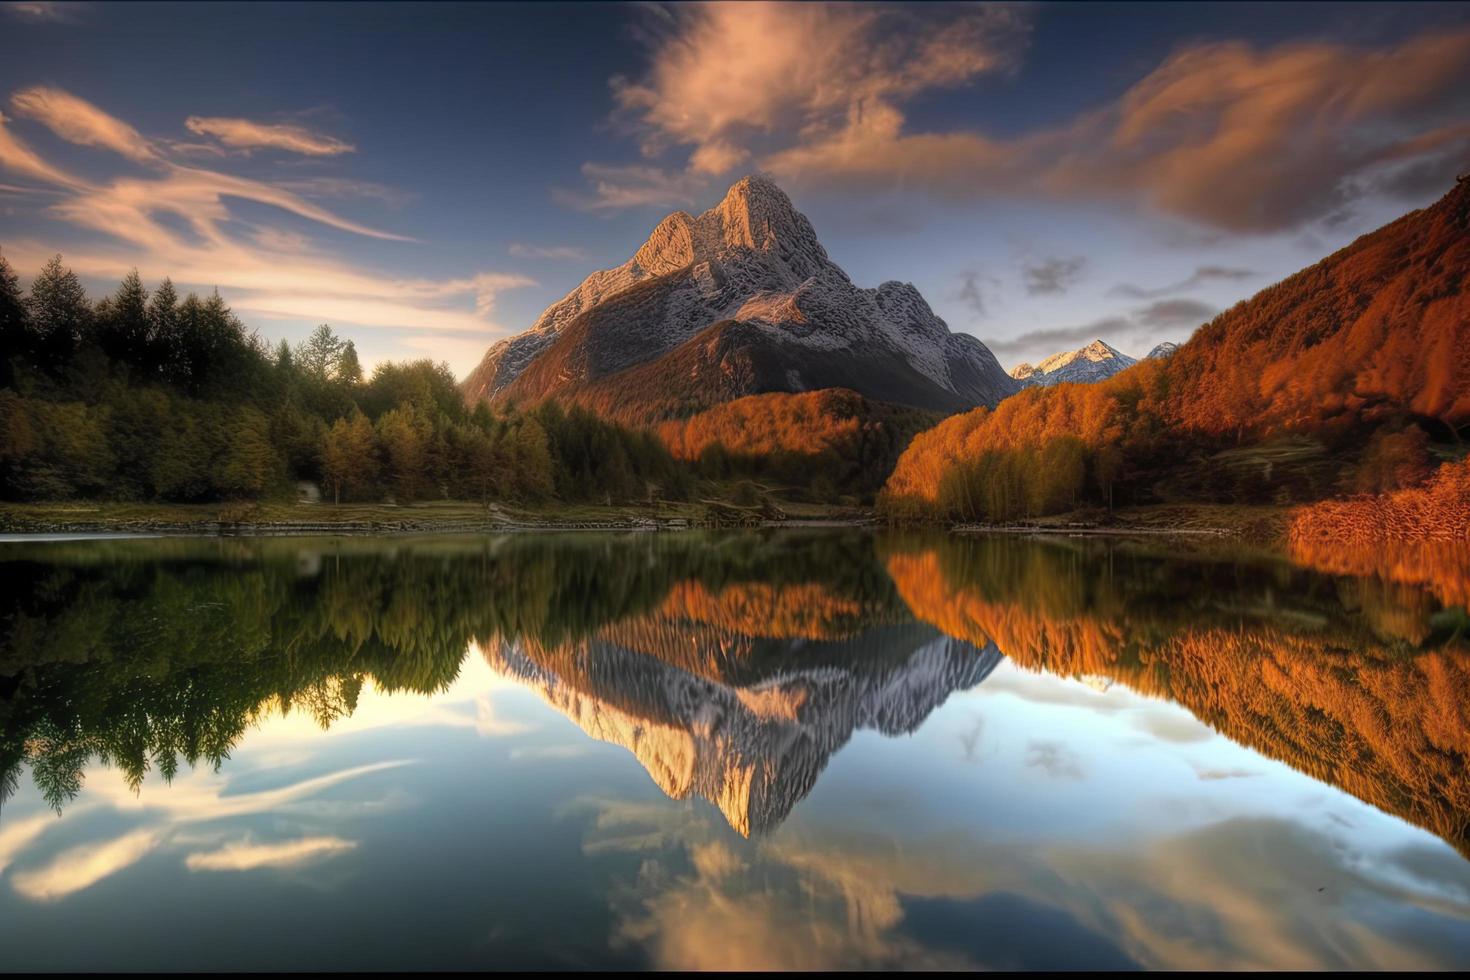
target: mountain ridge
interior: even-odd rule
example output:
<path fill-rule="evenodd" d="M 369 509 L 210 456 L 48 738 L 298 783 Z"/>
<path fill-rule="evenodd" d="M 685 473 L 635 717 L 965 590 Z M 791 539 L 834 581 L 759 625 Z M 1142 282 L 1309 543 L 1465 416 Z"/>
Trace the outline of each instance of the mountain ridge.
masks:
<path fill-rule="evenodd" d="M 627 263 L 594 273 L 541 314 L 529 330 L 494 345 L 460 386 L 466 400 L 534 402 L 563 396 L 619 418 L 645 420 L 676 417 L 747 394 L 846 387 L 875 399 L 946 412 L 995 403 L 1018 388 L 979 339 L 950 331 L 913 285 L 889 280 L 872 289 L 859 287 L 829 258 L 810 223 L 770 178 L 754 174 L 735 183 L 718 204 L 696 217 L 679 210 L 663 218 Z M 655 366 L 639 375 L 621 377 L 622 372 Z"/>
<path fill-rule="evenodd" d="M 1090 383 L 1106 379 L 1137 363 L 1138 359 L 1123 353 L 1100 339 L 1096 339 L 1079 349 L 1055 353 L 1035 365 L 1023 362 L 1011 370 L 1010 375 L 1025 387 L 1044 387 L 1064 383 Z"/>

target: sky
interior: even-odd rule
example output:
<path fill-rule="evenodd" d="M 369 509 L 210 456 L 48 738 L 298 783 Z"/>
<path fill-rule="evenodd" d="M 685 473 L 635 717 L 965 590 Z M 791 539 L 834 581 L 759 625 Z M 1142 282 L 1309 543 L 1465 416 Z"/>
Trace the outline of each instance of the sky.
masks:
<path fill-rule="evenodd" d="M 266 340 L 298 340 L 321 321 L 354 339 L 365 361 L 430 356 L 464 376 L 493 341 L 517 333 L 592 271 L 624 263 L 670 210 L 704 211 L 745 173 L 769 172 L 811 220 L 829 254 L 860 285 L 912 281 L 951 328 L 981 337 L 1007 368 L 1100 338 L 1135 356 L 1164 340 L 1179 342 L 1216 313 L 1445 191 L 1470 167 L 1470 4 L 1064 4 L 112 4 L 0 3 L 0 251 L 25 280 L 58 251 L 98 297 L 135 267 L 149 287 L 167 275 L 182 289 L 218 292 Z"/>

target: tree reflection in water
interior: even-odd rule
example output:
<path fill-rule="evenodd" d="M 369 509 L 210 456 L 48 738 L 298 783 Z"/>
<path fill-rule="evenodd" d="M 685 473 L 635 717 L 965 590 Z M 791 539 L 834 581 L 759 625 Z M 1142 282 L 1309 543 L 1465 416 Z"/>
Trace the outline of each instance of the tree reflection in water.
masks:
<path fill-rule="evenodd" d="M 366 682 L 386 691 L 436 692 L 452 682 L 473 645 L 496 670 L 533 689 L 590 735 L 627 746 L 669 796 L 705 796 L 741 834 L 763 834 L 780 824 L 855 730 L 910 733 L 953 692 L 981 683 L 1003 654 L 1026 668 L 1079 677 L 1099 675 L 1182 705 L 1224 735 L 1418 824 L 1470 852 L 1467 612 L 1467 561 L 1454 547 L 1408 556 L 1297 555 L 1300 565 L 1210 553 L 1185 556 L 1125 542 L 814 532 L 517 536 L 494 538 L 97 542 L 11 546 L 0 563 L 0 779 L 8 796 L 26 766 L 47 801 L 58 810 L 77 793 L 93 760 L 118 767 L 136 789 L 150 769 L 172 778 L 181 764 L 218 766 L 252 725 L 271 712 L 305 712 L 324 727 L 351 713 Z"/>

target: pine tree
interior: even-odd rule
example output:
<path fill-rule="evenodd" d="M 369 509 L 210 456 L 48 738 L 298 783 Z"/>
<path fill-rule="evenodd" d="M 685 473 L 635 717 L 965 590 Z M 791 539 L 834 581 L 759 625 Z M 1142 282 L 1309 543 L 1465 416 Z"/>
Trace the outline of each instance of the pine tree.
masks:
<path fill-rule="evenodd" d="M 334 379 L 339 383 L 352 387 L 359 385 L 363 379 L 363 371 L 353 341 L 347 340 L 343 346 L 335 368 Z"/>
<path fill-rule="evenodd" d="M 150 371 L 151 328 L 147 309 L 148 295 L 135 268 L 121 282 L 117 291 L 105 301 L 105 307 L 99 307 L 97 319 L 98 339 L 104 352 L 111 359 L 126 365 L 136 374 L 147 375 Z"/>
<path fill-rule="evenodd" d="M 17 367 L 11 363 L 13 358 L 29 354 L 32 341 L 27 308 L 20 289 L 18 277 L 4 257 L 0 254 L 0 350 L 4 359 L 0 364 L 0 384 L 12 384 L 16 374 Z"/>
<path fill-rule="evenodd" d="M 43 362 L 53 370 L 60 369 L 76 351 L 82 337 L 89 328 L 92 312 L 79 278 L 63 264 L 62 257 L 58 254 L 47 263 L 33 281 L 27 305 L 32 329 L 37 337 Z"/>
<path fill-rule="evenodd" d="M 180 340 L 178 298 L 170 279 L 165 278 L 154 291 L 149 301 L 147 312 L 149 324 L 149 333 L 153 341 L 152 360 L 150 373 L 154 376 L 166 380 L 176 380 L 180 371 L 179 344 Z"/>

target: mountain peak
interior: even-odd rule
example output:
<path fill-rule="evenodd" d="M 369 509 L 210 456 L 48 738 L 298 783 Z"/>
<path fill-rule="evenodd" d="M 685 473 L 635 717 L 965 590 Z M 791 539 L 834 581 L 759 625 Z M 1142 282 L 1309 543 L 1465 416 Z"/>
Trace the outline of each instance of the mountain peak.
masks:
<path fill-rule="evenodd" d="M 1136 363 L 1136 359 L 1123 353 L 1099 338 L 1083 347 L 1054 354 L 1034 365 L 1022 364 L 1012 370 L 1011 376 L 1028 386 L 1047 386 L 1067 382 L 1092 382 L 1102 380 Z"/>
<path fill-rule="evenodd" d="M 943 411 L 996 401 L 1017 389 L 986 348 L 971 336 L 953 334 L 912 285 L 890 281 L 870 290 L 857 287 L 829 258 L 809 221 L 770 177 L 757 172 L 734 182 L 715 206 L 695 216 L 680 210 L 661 219 L 631 259 L 619 266 L 594 272 L 561 300 L 546 309 L 529 331 L 494 345 L 462 385 L 469 400 L 502 397 L 537 400 L 557 394 L 616 406 L 627 418 L 653 404 L 674 406 L 683 411 L 752 393 L 848 387 L 875 399 Z"/>

